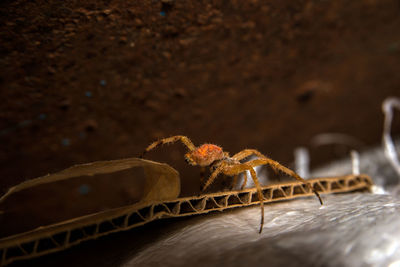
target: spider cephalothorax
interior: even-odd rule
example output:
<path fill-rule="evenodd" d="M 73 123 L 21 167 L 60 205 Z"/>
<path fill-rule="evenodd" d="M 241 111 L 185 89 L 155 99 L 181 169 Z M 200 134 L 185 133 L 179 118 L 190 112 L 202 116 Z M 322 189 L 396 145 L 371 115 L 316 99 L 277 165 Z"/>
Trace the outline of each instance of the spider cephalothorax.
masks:
<path fill-rule="evenodd" d="M 202 189 L 203 191 L 211 185 L 211 184 L 220 173 L 230 176 L 234 176 L 234 180 L 233 185 L 236 185 L 238 174 L 244 174 L 244 181 L 241 188 L 243 189 L 247 181 L 247 171 L 249 171 L 257 189 L 258 198 L 260 200 L 261 212 L 260 234 L 262 231 L 264 220 L 264 204 L 263 206 L 264 197 L 262 193 L 261 186 L 258 180 L 256 173 L 253 168 L 262 165 L 270 165 L 274 170 L 283 172 L 291 176 L 297 180 L 305 184 L 310 190 L 316 194 L 321 204 L 323 203 L 317 191 L 314 190 L 309 183 L 293 171 L 273 160 L 268 158 L 258 151 L 253 149 L 245 149 L 230 157 L 228 153 L 223 151 L 221 147 L 211 144 L 204 144 L 198 147 L 193 144 L 187 136 L 174 136 L 173 137 L 165 138 L 150 144 L 142 154 L 141 157 L 143 157 L 145 153 L 159 146 L 160 145 L 180 141 L 185 144 L 189 151 L 185 155 L 185 159 L 189 164 L 201 166 L 202 168 L 210 166 L 211 175 L 206 181 Z M 252 155 L 259 157 L 253 160 L 241 163 L 241 161 Z"/>
<path fill-rule="evenodd" d="M 192 151 L 189 151 L 189 152 L 185 154 L 185 158 L 188 163 L 192 165 L 197 165 L 203 167 L 209 166 L 210 165 L 216 161 L 223 160 L 230 156 L 228 154 L 224 152 L 222 148 L 216 145 L 210 144 L 204 144 L 196 148 Z"/>

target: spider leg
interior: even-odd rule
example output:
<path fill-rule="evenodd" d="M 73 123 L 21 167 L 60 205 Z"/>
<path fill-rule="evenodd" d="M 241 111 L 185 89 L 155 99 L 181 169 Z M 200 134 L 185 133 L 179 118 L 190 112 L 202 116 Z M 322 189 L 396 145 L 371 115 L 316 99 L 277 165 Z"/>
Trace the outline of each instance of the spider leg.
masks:
<path fill-rule="evenodd" d="M 206 168 L 202 166 L 200 168 L 200 184 L 203 184 L 205 180 L 205 178 Z"/>
<path fill-rule="evenodd" d="M 260 158 L 267 158 L 267 157 L 257 150 L 253 149 L 245 149 L 235 154 L 232 158 L 238 161 L 239 161 L 246 158 L 252 156 L 250 155 L 255 155 L 259 157 Z M 279 171 L 273 166 L 271 166 L 275 174 L 279 173 Z M 244 184 L 242 187 L 243 190 L 244 186 Z"/>
<path fill-rule="evenodd" d="M 242 163 L 244 164 L 239 164 L 231 165 L 221 170 L 227 175 L 233 175 L 241 173 L 245 173 L 246 171 L 250 171 L 250 173 L 256 187 L 259 201 L 260 201 L 261 213 L 261 217 L 260 228 L 259 233 L 261 233 L 263 228 L 264 220 L 264 195 L 263 197 L 261 186 L 258 179 L 255 171 L 252 166 L 247 164 L 248 163 Z"/>
<path fill-rule="evenodd" d="M 250 173 L 257 189 L 258 198 L 260 202 L 261 212 L 261 223 L 259 233 L 263 232 L 262 231 L 263 226 L 264 222 L 264 200 L 261 188 L 261 186 L 257 177 L 256 173 L 251 165 L 246 163 L 242 164 L 238 163 L 237 164 L 229 165 L 227 163 L 223 162 L 222 161 L 221 165 L 216 168 L 212 173 L 205 184 L 202 190 L 203 191 L 210 185 L 221 172 L 229 176 L 235 176 L 248 170 Z M 247 180 L 247 175 L 245 175 L 245 179 Z"/>
<path fill-rule="evenodd" d="M 206 190 L 212 183 L 218 175 L 222 172 L 226 165 L 224 164 L 222 164 L 216 168 L 211 174 L 209 178 L 207 180 L 202 189 L 202 191 Z"/>
<path fill-rule="evenodd" d="M 246 172 L 243 172 L 244 179 L 243 183 L 241 187 L 241 190 L 243 190 L 247 183 L 248 177 Z"/>
<path fill-rule="evenodd" d="M 265 158 L 267 157 L 257 150 L 253 149 L 245 149 L 237 153 L 231 157 L 232 159 L 239 162 L 241 160 L 251 156 L 254 155 L 258 156 L 260 158 Z M 247 178 L 248 180 L 247 173 L 245 172 L 243 172 L 244 178 L 243 185 L 242 183 L 241 190 L 243 190 L 247 183 Z"/>
<path fill-rule="evenodd" d="M 282 165 L 278 162 L 268 158 L 259 158 L 261 159 L 257 159 L 244 163 L 249 166 L 253 167 L 266 164 L 271 166 L 274 169 L 279 170 L 294 178 L 299 181 L 303 183 L 316 195 L 319 200 L 320 204 L 323 205 L 323 202 L 318 192 L 312 187 L 310 183 L 308 183 L 305 179 L 301 178 L 298 174 L 286 167 Z"/>
<path fill-rule="evenodd" d="M 262 154 L 262 153 L 257 150 L 253 149 L 245 149 L 241 151 L 232 156 L 232 159 L 237 160 L 239 160 L 238 161 L 248 157 L 252 155 L 255 155 L 261 158 L 266 158 L 266 156 Z"/>
<path fill-rule="evenodd" d="M 253 168 L 250 167 L 249 170 L 252 177 L 256 186 L 258 195 L 258 198 L 260 202 L 261 212 L 261 217 L 260 228 L 259 233 L 261 234 L 263 228 L 264 222 L 264 198 L 261 190 L 261 186 L 257 177 L 256 173 Z"/>
<path fill-rule="evenodd" d="M 162 139 L 161 139 L 150 144 L 140 156 L 140 158 L 143 158 L 145 154 L 149 151 L 154 149 L 159 146 L 164 144 L 173 143 L 179 141 L 180 141 L 191 151 L 195 150 L 196 148 L 195 146 L 188 137 L 179 135 L 178 136 L 174 136 Z"/>
<path fill-rule="evenodd" d="M 238 175 L 234 175 L 233 180 L 231 186 L 231 191 L 234 189 L 237 184 L 238 180 Z"/>

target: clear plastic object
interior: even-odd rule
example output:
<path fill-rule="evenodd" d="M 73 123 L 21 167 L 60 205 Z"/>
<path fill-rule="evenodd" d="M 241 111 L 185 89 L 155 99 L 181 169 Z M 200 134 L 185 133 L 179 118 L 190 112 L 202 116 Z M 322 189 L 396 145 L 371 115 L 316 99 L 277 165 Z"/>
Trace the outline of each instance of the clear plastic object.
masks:
<path fill-rule="evenodd" d="M 400 110 L 400 98 L 390 97 L 385 100 L 382 105 L 382 109 L 385 116 L 384 122 L 384 126 L 383 139 L 382 138 L 385 154 L 389 161 L 397 173 L 400 180 L 400 163 L 394 143 L 391 137 L 391 128 L 393 117 L 393 109 L 396 108 Z"/>
<path fill-rule="evenodd" d="M 357 175 L 361 174 L 360 173 L 360 158 L 359 154 L 356 150 L 352 150 L 350 154 L 351 154 L 352 166 L 352 174 Z"/>
<path fill-rule="evenodd" d="M 306 179 L 309 178 L 309 164 L 310 162 L 309 157 L 309 153 L 307 149 L 308 148 L 302 147 L 297 147 L 294 152 L 295 162 L 295 170 L 297 174 Z"/>

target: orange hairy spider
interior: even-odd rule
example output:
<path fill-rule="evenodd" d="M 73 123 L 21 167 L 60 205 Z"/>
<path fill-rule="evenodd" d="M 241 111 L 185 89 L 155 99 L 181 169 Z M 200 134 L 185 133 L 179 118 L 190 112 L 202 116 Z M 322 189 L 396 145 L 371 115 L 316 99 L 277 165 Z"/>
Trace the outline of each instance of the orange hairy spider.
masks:
<path fill-rule="evenodd" d="M 204 144 L 198 147 L 195 146 L 187 136 L 178 136 L 174 136 L 156 141 L 149 145 L 141 155 L 141 159 L 145 154 L 145 153 L 161 145 L 181 141 L 189 150 L 184 156 L 186 161 L 191 165 L 203 167 L 211 166 L 210 167 L 211 174 L 203 186 L 202 191 L 212 184 L 212 183 L 220 173 L 222 173 L 228 176 L 234 176 L 233 184 L 236 185 L 238 175 L 243 173 L 244 177 L 244 182 L 241 187 L 243 189 L 247 181 L 246 171 L 249 171 L 257 189 L 258 197 L 260 201 L 261 213 L 261 220 L 259 233 L 262 232 L 264 221 L 264 200 L 261 187 L 255 171 L 253 167 L 264 165 L 269 165 L 276 171 L 281 171 L 303 183 L 317 196 L 322 206 L 322 200 L 318 192 L 314 190 L 310 184 L 293 171 L 277 162 L 268 158 L 258 151 L 254 149 L 245 149 L 230 157 L 228 153 L 223 151 L 222 147 L 212 144 Z M 256 155 L 258 158 L 253 160 L 241 163 L 240 161 L 252 155 Z"/>

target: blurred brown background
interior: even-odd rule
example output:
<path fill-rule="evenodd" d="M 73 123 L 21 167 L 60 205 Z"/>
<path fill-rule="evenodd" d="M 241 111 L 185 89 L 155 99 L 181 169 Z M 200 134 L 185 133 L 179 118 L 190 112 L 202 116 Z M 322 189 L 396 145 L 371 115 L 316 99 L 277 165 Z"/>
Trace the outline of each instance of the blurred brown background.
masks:
<path fill-rule="evenodd" d="M 119 1 L 7 1 L 0 3 L 0 163 L 0 192 L 4 192 L 11 186 L 28 179 L 55 172 L 75 164 L 137 156 L 154 139 L 179 134 L 190 136 L 195 144 L 210 142 L 223 146 L 225 150 L 235 153 L 244 148 L 255 148 L 288 166 L 293 160 L 293 149 L 300 145 L 309 147 L 313 136 L 322 133 L 343 133 L 354 137 L 366 147 L 379 144 L 383 120 L 380 104 L 387 96 L 400 96 L 400 2 L 392 0 L 344 1 L 234 1 Z M 184 190 L 187 194 L 199 187 L 198 170 L 184 165 L 182 144 L 163 148 L 157 153 L 149 153 L 149 158 L 166 161 L 179 170 L 183 176 Z M 311 149 L 311 159 L 314 166 L 345 154 L 332 147 Z M 393 132 L 400 131 L 398 118 Z"/>

